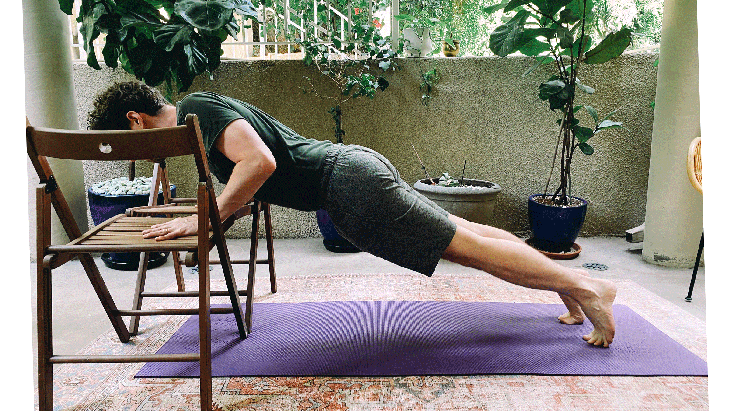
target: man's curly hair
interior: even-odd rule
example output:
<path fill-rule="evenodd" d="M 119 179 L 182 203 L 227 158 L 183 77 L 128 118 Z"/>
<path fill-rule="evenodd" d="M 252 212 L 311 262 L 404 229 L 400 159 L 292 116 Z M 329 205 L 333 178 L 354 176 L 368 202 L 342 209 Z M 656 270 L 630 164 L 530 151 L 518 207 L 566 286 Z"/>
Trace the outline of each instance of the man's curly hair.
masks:
<path fill-rule="evenodd" d="M 152 87 L 137 81 L 130 81 L 115 84 L 105 91 L 97 96 L 93 104 L 93 110 L 88 114 L 89 122 L 89 129 L 96 130 L 130 130 L 129 120 L 126 116 L 129 111 L 133 111 L 150 115 L 156 115 L 165 104 L 170 104 L 159 91 Z"/>

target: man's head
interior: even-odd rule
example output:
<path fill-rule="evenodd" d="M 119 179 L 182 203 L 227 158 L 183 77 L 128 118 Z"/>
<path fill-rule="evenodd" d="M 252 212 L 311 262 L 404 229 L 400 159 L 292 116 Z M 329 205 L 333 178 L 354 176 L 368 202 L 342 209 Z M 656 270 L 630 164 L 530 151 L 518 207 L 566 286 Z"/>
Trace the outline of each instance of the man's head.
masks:
<path fill-rule="evenodd" d="M 144 129 L 164 127 L 171 127 L 176 125 L 176 109 L 162 95 L 158 90 L 137 81 L 129 81 L 115 84 L 105 91 L 97 96 L 94 102 L 93 109 L 89 114 L 89 128 L 95 130 L 117 130 Z"/>

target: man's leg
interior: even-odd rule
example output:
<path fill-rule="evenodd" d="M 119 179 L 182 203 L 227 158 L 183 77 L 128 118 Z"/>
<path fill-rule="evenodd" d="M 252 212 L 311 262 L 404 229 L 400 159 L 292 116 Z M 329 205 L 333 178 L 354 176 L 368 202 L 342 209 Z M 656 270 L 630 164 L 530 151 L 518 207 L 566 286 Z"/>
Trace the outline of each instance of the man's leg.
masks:
<path fill-rule="evenodd" d="M 575 270 L 559 265 L 522 242 L 513 241 L 508 235 L 497 233 L 497 238 L 483 236 L 457 223 L 457 231 L 452 241 L 445 251 L 443 258 L 462 265 L 479 269 L 511 283 L 529 288 L 554 291 L 571 298 L 577 302 L 594 326 L 594 330 L 583 338 L 591 344 L 606 347 L 612 342 L 615 332 L 615 325 L 612 312 L 612 306 L 617 287 L 610 282 L 586 276 Z"/>
<path fill-rule="evenodd" d="M 449 214 L 449 219 L 454 222 L 459 226 L 467 229 L 483 237 L 507 240 L 522 244 L 525 242 L 523 240 L 511 233 L 501 229 L 469 221 L 460 217 Z M 574 325 L 583 323 L 584 315 L 578 303 L 572 298 L 564 294 L 558 293 L 561 299 L 568 309 L 568 312 L 558 317 L 559 321 L 564 324 Z M 587 271 L 581 270 L 575 270 L 582 275 L 588 275 Z"/>

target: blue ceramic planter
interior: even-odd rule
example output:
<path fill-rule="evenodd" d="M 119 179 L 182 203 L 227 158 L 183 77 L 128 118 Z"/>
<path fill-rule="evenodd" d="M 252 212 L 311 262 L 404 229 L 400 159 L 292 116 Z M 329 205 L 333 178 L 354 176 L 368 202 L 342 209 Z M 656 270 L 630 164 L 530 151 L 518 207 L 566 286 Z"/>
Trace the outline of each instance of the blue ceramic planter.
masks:
<path fill-rule="evenodd" d="M 326 210 L 321 209 L 316 212 L 317 221 L 320 231 L 324 238 L 323 243 L 326 249 L 332 252 L 343 253 L 352 253 L 361 251 L 347 240 L 340 236 L 336 230 L 335 226 Z"/>
<path fill-rule="evenodd" d="M 145 194 L 135 195 L 131 194 L 115 195 L 98 193 L 89 188 L 88 191 L 88 198 L 91 217 L 95 225 L 97 225 L 114 216 L 120 214 L 124 214 L 127 208 L 144 206 L 148 205 L 149 195 Z M 113 269 L 127 271 L 138 270 L 140 253 L 104 253 L 101 257 L 106 266 Z M 155 268 L 165 263 L 169 253 L 152 252 L 148 264 L 148 268 Z M 174 198 L 176 192 L 176 187 L 171 184 L 171 193 Z M 163 202 L 162 192 L 158 194 L 158 205 Z"/>
<path fill-rule="evenodd" d="M 581 206 L 571 207 L 560 207 L 545 205 L 535 201 L 536 196 L 541 198 L 544 194 L 536 194 L 529 197 L 528 204 L 529 219 L 533 235 L 532 243 L 537 248 L 544 251 L 555 253 L 568 252 L 578 236 L 585 219 L 588 202 L 580 197 L 570 197 L 581 202 Z"/>

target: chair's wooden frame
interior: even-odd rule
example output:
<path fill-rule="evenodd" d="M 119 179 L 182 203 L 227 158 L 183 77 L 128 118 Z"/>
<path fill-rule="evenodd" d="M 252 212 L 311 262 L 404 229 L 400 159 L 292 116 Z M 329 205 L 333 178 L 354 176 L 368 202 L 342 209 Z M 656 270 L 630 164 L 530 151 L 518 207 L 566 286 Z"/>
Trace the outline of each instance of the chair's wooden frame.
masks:
<path fill-rule="evenodd" d="M 221 222 L 197 118 L 193 115 L 188 115 L 185 126 L 161 129 L 136 131 L 75 131 L 34 128 L 27 123 L 26 134 L 28 155 L 40 178 L 40 184 L 36 190 L 37 248 L 37 274 L 38 374 L 39 410 L 45 411 L 53 409 L 53 365 L 65 363 L 87 363 L 173 361 L 194 361 L 200 364 L 200 397 L 202 410 L 212 410 L 212 383 L 210 314 L 234 313 L 240 336 L 244 339 L 250 330 L 250 314 L 246 317 L 249 324 L 245 324 L 223 232 L 236 218 L 249 213 L 253 215 L 253 227 L 258 230 L 259 203 L 245 206 L 224 222 Z M 101 235 L 121 225 L 138 233 L 155 218 L 118 215 L 82 234 L 55 179 L 46 157 L 86 160 L 135 160 L 172 157 L 193 154 L 199 177 L 197 196 L 198 235 L 161 242 L 137 239 L 130 241 L 120 240 L 121 235 L 113 233 L 112 242 Z M 122 316 L 165 315 L 199 315 L 200 352 L 187 354 L 106 356 L 80 355 L 54 355 L 52 339 L 52 270 L 78 257 L 120 341 L 129 342 L 130 334 L 123 321 Z M 118 310 L 90 253 L 103 251 L 123 252 L 186 251 L 198 261 L 199 291 L 183 292 L 187 296 L 198 296 L 198 309 Z M 222 295 L 230 295 L 231 307 L 210 309 L 210 252 L 213 246 L 217 247 L 228 290 Z M 51 245 L 50 213 L 53 205 L 71 242 L 65 245 Z M 252 255 L 246 294 L 248 298 L 246 310 L 250 313 L 253 287 L 252 273 L 256 265 L 255 251 L 258 244 L 252 244 Z M 174 210 L 166 209 L 164 213 L 175 214 Z"/>
<path fill-rule="evenodd" d="M 255 277 L 255 266 L 249 263 L 254 260 L 258 264 L 267 264 L 269 269 L 271 292 L 276 293 L 276 279 L 270 204 L 254 200 L 244 208 L 235 213 L 232 219 L 223 222 L 223 232 L 227 231 L 230 225 L 237 219 L 246 215 L 257 213 L 253 215 L 252 228 L 250 238 L 251 242 L 249 259 L 230 259 L 230 264 L 244 264 L 249 266 L 249 285 L 246 291 L 239 290 L 239 294 L 247 296 L 247 305 L 250 305 L 253 295 L 253 284 Z M 127 210 L 126 214 L 132 216 L 140 216 L 170 213 L 196 213 L 194 207 L 185 207 L 184 204 L 196 203 L 194 198 L 172 198 L 171 191 L 165 160 L 159 160 L 154 163 L 152 175 L 153 182 L 147 207 L 138 207 Z M 177 251 L 171 252 L 178 290 L 178 293 L 150 292 L 145 292 L 145 285 L 150 253 L 141 253 L 132 309 L 139 311 L 142 307 L 142 301 L 144 297 L 189 297 L 191 293 L 185 293 L 185 287 L 182 269 L 182 262 Z M 267 246 L 267 258 L 260 260 L 257 256 L 258 236 L 258 215 L 263 211 L 264 217 L 265 234 Z M 130 335 L 138 335 L 140 316 L 131 316 L 129 329 Z M 252 322 L 251 317 L 252 309 L 247 309 L 245 313 L 246 328 L 250 333 Z M 195 255 L 186 256 L 186 265 L 195 266 Z M 157 205 L 160 187 L 162 191 L 163 207 Z M 130 179 L 134 179 L 134 161 L 130 165 Z M 220 264 L 222 260 L 211 258 L 208 264 Z M 222 294 L 217 291 L 211 291 L 214 297 Z"/>
<path fill-rule="evenodd" d="M 701 148 L 701 137 L 696 137 L 691 142 L 688 149 L 687 166 L 687 171 L 690 182 L 695 189 L 701 194 L 703 193 L 702 184 L 702 171 Z M 690 283 L 687 296 L 685 297 L 685 301 L 690 302 L 692 301 L 692 296 L 701 257 L 704 246 L 704 231 L 701 236 L 701 237 Z"/>

